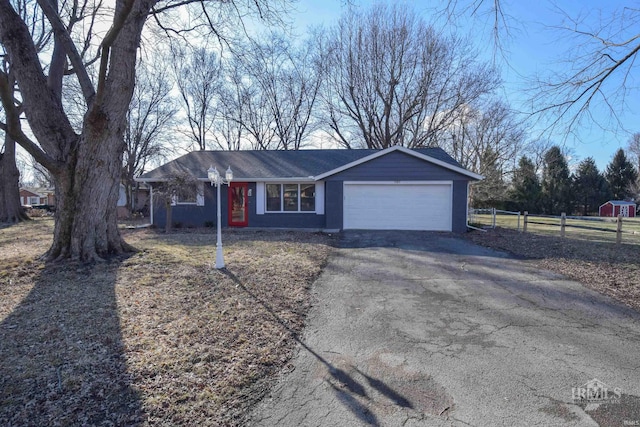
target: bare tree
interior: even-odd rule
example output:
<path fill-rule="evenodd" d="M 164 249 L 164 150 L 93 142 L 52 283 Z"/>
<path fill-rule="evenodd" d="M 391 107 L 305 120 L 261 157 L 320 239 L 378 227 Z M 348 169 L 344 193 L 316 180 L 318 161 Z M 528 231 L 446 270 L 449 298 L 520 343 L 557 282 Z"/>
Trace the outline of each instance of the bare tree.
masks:
<path fill-rule="evenodd" d="M 242 125 L 244 114 L 241 104 L 242 94 L 242 86 L 235 86 L 221 85 L 220 90 L 220 99 L 218 109 L 218 115 L 215 123 L 216 129 L 212 136 L 215 140 L 217 145 L 228 150 L 240 150 L 243 146 L 246 131 Z"/>
<path fill-rule="evenodd" d="M 491 67 L 476 60 L 475 55 L 467 41 L 440 34 L 404 5 L 388 6 L 379 4 L 363 13 L 350 11 L 328 35 L 329 57 L 324 111 L 326 121 L 338 142 L 347 147 L 383 148 L 394 145 L 413 147 L 434 145 L 439 135 L 450 127 L 464 110 L 495 89 L 499 82 L 497 74 Z"/>
<path fill-rule="evenodd" d="M 22 207 L 20 201 L 19 185 L 20 175 L 17 167 L 15 155 L 16 145 L 15 141 L 6 133 L 4 133 L 4 141 L 0 151 L 0 223 L 13 223 L 29 219 Z"/>
<path fill-rule="evenodd" d="M 249 78 L 256 82 L 270 114 L 271 121 L 270 125 L 277 139 L 276 149 L 300 149 L 308 133 L 314 129 L 311 125 L 312 114 L 324 76 L 323 56 L 316 46 L 316 38 L 314 34 L 301 44 L 295 45 L 282 34 L 271 32 L 268 36 L 260 37 L 261 41 L 252 43 L 247 54 L 242 57 L 245 62 L 245 70 Z"/>
<path fill-rule="evenodd" d="M 25 159 L 25 169 L 29 168 L 32 175 L 32 183 L 34 186 L 48 188 L 54 188 L 54 182 L 53 178 L 47 169 L 45 168 L 36 161 L 31 156 L 27 156 L 27 159 Z"/>
<path fill-rule="evenodd" d="M 127 124 L 124 135 L 125 147 L 123 162 L 123 182 L 126 188 L 127 200 L 127 205 L 132 212 L 136 210 L 135 204 L 137 197 L 131 197 L 140 184 L 135 181 L 135 177 L 144 173 L 149 163 L 166 159 L 170 153 L 174 152 L 174 148 L 171 144 L 168 132 L 173 121 L 176 112 L 170 95 L 171 87 L 166 71 L 162 69 L 152 69 L 144 64 L 139 64 L 136 79 L 136 84 L 133 95 L 127 114 Z"/>
<path fill-rule="evenodd" d="M 273 149 L 276 139 L 275 128 L 268 102 L 260 85 L 255 79 L 251 79 L 246 69 L 247 63 L 236 56 L 231 58 L 226 65 L 226 79 L 222 94 L 222 103 L 223 113 L 220 118 L 228 123 L 225 127 L 236 130 L 232 144 L 239 147 L 242 141 L 246 141 L 252 149 L 259 150 Z"/>
<path fill-rule="evenodd" d="M 0 129 L 3 140 L 0 150 L 0 223 L 5 222 L 12 223 L 28 219 L 21 206 L 20 200 L 19 189 L 21 174 L 18 166 L 16 154 L 16 143 L 14 139 L 7 131 L 6 114 L 4 118 L 0 119 Z M 49 42 L 51 35 L 50 29 L 43 25 L 42 13 L 36 10 L 35 3 L 24 0 L 14 0 L 12 3 L 17 13 L 24 21 L 33 40 L 34 46 L 40 52 Z M 7 105 L 12 105 L 16 113 L 20 117 L 23 111 L 14 71 L 4 47 L 0 44 L 0 83 L 3 87 L 2 92 L 6 98 Z M 4 107 L 0 103 L 0 112 L 4 112 Z"/>
<path fill-rule="evenodd" d="M 543 105 L 536 111 L 551 117 L 552 125 L 563 125 L 570 131 L 584 121 L 590 121 L 602 126 L 621 126 L 619 115 L 626 107 L 626 98 L 634 93 L 633 75 L 636 70 L 636 58 L 640 48 L 640 35 L 637 31 L 637 25 L 640 18 L 640 9 L 628 7 L 624 7 L 607 18 L 601 17 L 594 24 L 583 17 L 573 17 L 558 7 L 564 21 L 554 27 L 563 33 L 563 37 L 572 40 L 571 46 L 560 63 L 562 70 L 540 78 L 537 93 L 533 100 L 534 104 Z M 610 115 L 592 114 L 593 104 L 607 108 Z"/>
<path fill-rule="evenodd" d="M 499 170 L 505 175 L 510 174 L 516 167 L 517 160 L 525 145 L 525 130 L 521 122 L 517 118 L 516 113 L 510 109 L 508 105 L 499 100 L 492 102 L 480 109 L 467 108 L 450 127 L 448 132 L 439 139 L 438 145 L 446 151 L 464 167 L 477 173 L 481 174 L 487 159 L 490 159 L 492 170 Z"/>
<path fill-rule="evenodd" d="M 207 150 L 207 140 L 211 134 L 216 115 L 218 89 L 221 84 L 221 64 L 219 55 L 206 46 L 193 48 L 177 46 L 173 48 L 176 85 L 180 94 L 189 129 L 185 134 L 191 139 L 199 150 Z"/>
<path fill-rule="evenodd" d="M 633 134 L 628 143 L 627 148 L 628 155 L 630 159 L 634 164 L 639 174 L 640 174 L 640 133 L 637 132 Z"/>
<path fill-rule="evenodd" d="M 278 0 L 210 2 L 191 1 L 181 2 L 149 0 L 119 0 L 107 7 L 98 2 L 94 9 L 89 2 L 62 3 L 42 1 L 38 3 L 55 35 L 52 48 L 41 56 L 26 22 L 9 0 L 0 0 L 0 43 L 13 70 L 20 92 L 23 109 L 36 143 L 23 131 L 19 110 L 10 97 L 11 87 L 6 79 L 0 79 L 0 92 L 6 117 L 6 130 L 11 137 L 52 173 L 56 186 L 56 217 L 53 242 L 47 254 L 48 259 L 70 258 L 90 261 L 109 255 L 134 250 L 122 239 L 117 226 L 116 209 L 124 148 L 123 135 L 128 107 L 133 93 L 137 52 L 144 26 L 149 16 L 181 8 L 194 11 L 192 23 L 199 18 L 200 30 L 209 25 L 211 16 L 224 13 L 226 23 L 236 25 L 250 12 L 265 18 L 273 16 L 272 4 Z M 73 76 L 81 89 L 85 106 L 80 130 L 74 127 L 64 107 L 62 91 L 65 73 Z M 96 22 L 108 22 L 110 26 L 106 32 L 96 27 Z M 96 77 L 92 80 L 88 64 L 95 63 L 97 68 Z M 219 36 L 223 28 L 208 27 Z"/>
<path fill-rule="evenodd" d="M 0 129 L 3 136 L 3 143 L 0 147 L 0 223 L 13 223 L 29 219 L 21 207 L 19 190 L 20 174 L 17 164 L 16 157 L 16 144 L 12 137 L 6 131 L 6 124 L 0 121 Z M 13 88 L 15 87 L 15 83 L 12 73 L 3 71 L 0 75 L 0 79 L 8 79 L 7 86 Z M 9 95 L 14 98 L 13 89 Z"/>
<path fill-rule="evenodd" d="M 604 128 L 623 128 L 620 116 L 627 108 L 627 99 L 637 96 L 637 84 L 633 81 L 638 67 L 636 59 L 640 50 L 640 34 L 637 29 L 640 18 L 640 7 L 621 5 L 607 13 L 599 8 L 587 6 L 580 13 L 572 14 L 562 7 L 562 2 L 548 1 L 549 7 L 555 10 L 557 18 L 543 23 L 547 29 L 557 31 L 559 39 L 568 40 L 570 46 L 559 61 L 560 70 L 551 70 L 537 77 L 533 83 L 532 113 L 548 120 L 548 130 L 559 127 L 568 135 L 581 123 L 590 122 Z M 505 43 L 511 36 L 512 25 L 519 17 L 509 15 L 510 6 L 502 0 L 448 0 L 446 8 L 449 17 L 454 18 L 460 14 L 472 15 L 485 20 L 487 15 L 491 17 L 493 38 L 497 49 L 502 53 Z M 609 114 L 594 113 L 593 106 L 607 110 Z"/>

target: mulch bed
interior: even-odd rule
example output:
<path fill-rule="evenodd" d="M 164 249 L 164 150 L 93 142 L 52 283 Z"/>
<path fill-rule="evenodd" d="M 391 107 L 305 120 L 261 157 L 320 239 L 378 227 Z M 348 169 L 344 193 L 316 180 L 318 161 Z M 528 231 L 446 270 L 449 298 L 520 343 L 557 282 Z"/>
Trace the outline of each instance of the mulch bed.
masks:
<path fill-rule="evenodd" d="M 0 228 L 0 425 L 44 425 L 55 426 L 88 425 L 242 425 L 246 410 L 267 392 L 271 377 L 288 364 L 310 305 L 310 288 L 331 253 L 332 238 L 322 234 L 279 232 L 226 232 L 224 236 L 226 271 L 212 269 L 216 238 L 211 230 L 181 230 L 170 235 L 150 230 L 127 231 L 126 240 L 142 251 L 130 256 L 91 265 L 47 265 L 38 259 L 50 243 L 50 228 L 38 222 Z"/>
<path fill-rule="evenodd" d="M 507 252 L 521 258 L 529 260 L 539 267 L 559 273 L 580 282 L 584 285 L 640 311 L 640 284 L 638 279 L 640 271 L 640 245 L 597 242 L 520 232 L 508 229 L 496 228 L 486 232 L 474 231 L 465 234 L 465 237 L 480 245 Z"/>

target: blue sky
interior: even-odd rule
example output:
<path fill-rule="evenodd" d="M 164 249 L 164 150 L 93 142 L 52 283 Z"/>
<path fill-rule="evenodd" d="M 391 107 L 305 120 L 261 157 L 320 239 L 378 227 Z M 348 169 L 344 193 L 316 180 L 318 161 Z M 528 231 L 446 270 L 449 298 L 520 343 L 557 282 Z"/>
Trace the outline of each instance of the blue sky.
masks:
<path fill-rule="evenodd" d="M 531 88 L 529 81 L 538 73 L 562 69 L 563 65 L 560 61 L 574 48 L 575 42 L 568 33 L 551 27 L 562 23 L 562 17 L 552 2 L 542 1 L 536 2 L 512 0 L 503 0 L 503 7 L 512 30 L 509 38 L 505 39 L 506 47 L 506 61 L 499 56 L 495 56 L 490 35 L 492 22 L 488 16 L 455 21 L 460 35 L 470 35 L 488 61 L 495 59 L 502 72 L 504 82 L 504 95 L 515 109 L 529 112 L 531 108 L 526 90 Z M 618 148 L 625 148 L 631 134 L 610 124 L 604 129 L 596 124 L 585 121 L 576 130 L 576 135 L 567 137 L 563 128 L 546 135 L 547 139 L 566 146 L 572 154 L 571 164 L 590 156 L 594 158 L 599 168 L 604 169 Z M 336 22 L 345 8 L 346 0 L 300 0 L 296 6 L 297 12 L 291 12 L 291 17 L 301 33 L 308 25 L 320 25 L 329 26 Z M 626 3 L 618 0 L 599 1 L 585 0 L 578 2 L 568 0 L 559 0 L 554 3 L 573 17 L 584 17 L 586 24 L 600 21 L 600 16 L 609 16 L 611 11 L 621 10 Z M 630 93 L 621 118 L 623 125 L 630 132 L 640 131 L 640 126 L 636 125 L 640 106 L 638 102 L 632 102 L 635 93 Z M 429 23 L 433 21 L 433 8 L 443 5 L 444 1 L 415 0 L 406 4 L 412 5 Z M 603 101 L 594 103 L 591 112 L 603 123 L 607 123 L 607 112 L 602 107 Z M 533 127 L 531 137 L 535 138 L 547 125 L 543 122 Z M 357 7 L 368 7 L 374 0 L 350 0 Z M 458 0 L 459 5 L 464 0 Z"/>

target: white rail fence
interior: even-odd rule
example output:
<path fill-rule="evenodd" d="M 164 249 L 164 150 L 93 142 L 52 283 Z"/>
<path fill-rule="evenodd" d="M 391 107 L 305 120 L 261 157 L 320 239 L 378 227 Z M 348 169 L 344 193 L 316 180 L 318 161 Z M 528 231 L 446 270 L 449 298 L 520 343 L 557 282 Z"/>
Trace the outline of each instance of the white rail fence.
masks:
<path fill-rule="evenodd" d="M 517 230 L 520 231 L 521 217 L 521 213 L 511 211 L 499 210 L 495 208 L 477 209 L 469 209 L 468 223 L 482 224 L 482 220 L 478 217 L 481 215 L 490 215 L 491 219 L 491 223 L 490 227 L 495 229 L 496 225 L 496 215 L 512 215 L 517 216 Z"/>
<path fill-rule="evenodd" d="M 527 232 L 528 225 L 536 225 L 558 227 L 560 236 L 566 237 L 567 228 L 608 233 L 616 233 L 616 243 L 621 243 L 623 233 L 636 235 L 640 234 L 640 222 L 634 218 L 623 217 L 620 215 L 617 217 L 597 217 L 569 216 L 563 213 L 559 216 L 537 214 L 533 216 L 526 211 L 522 213 L 518 212 L 500 210 L 493 208 L 488 208 L 484 209 L 469 209 L 468 222 L 476 227 L 495 228 L 497 223 L 500 222 L 500 226 L 507 224 L 508 228 L 513 228 L 512 221 L 499 221 L 497 218 L 502 215 L 517 216 L 515 227 L 517 231 Z M 615 224 L 615 229 L 611 227 L 607 228 L 606 224 Z M 577 220 L 570 223 L 566 220 Z M 576 223 L 576 221 L 579 221 L 587 223 Z"/>

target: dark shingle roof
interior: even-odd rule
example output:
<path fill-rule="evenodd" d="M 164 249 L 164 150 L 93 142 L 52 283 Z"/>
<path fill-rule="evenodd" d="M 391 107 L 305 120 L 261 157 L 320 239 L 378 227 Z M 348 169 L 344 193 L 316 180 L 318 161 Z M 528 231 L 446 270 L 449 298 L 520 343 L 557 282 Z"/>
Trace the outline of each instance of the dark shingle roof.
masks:
<path fill-rule="evenodd" d="M 264 178 L 268 179 L 289 178 L 304 178 L 316 176 L 330 171 L 373 154 L 381 150 L 365 149 L 331 149 L 321 150 L 267 151 L 263 150 L 251 151 L 193 151 L 140 176 L 144 181 L 162 180 L 177 173 L 188 173 L 196 178 L 206 178 L 209 167 L 214 165 L 223 174 L 227 167 L 231 167 L 235 177 L 243 179 L 251 179 Z M 440 148 L 422 148 L 415 151 L 452 165 L 456 167 L 461 167 L 458 163 Z"/>

